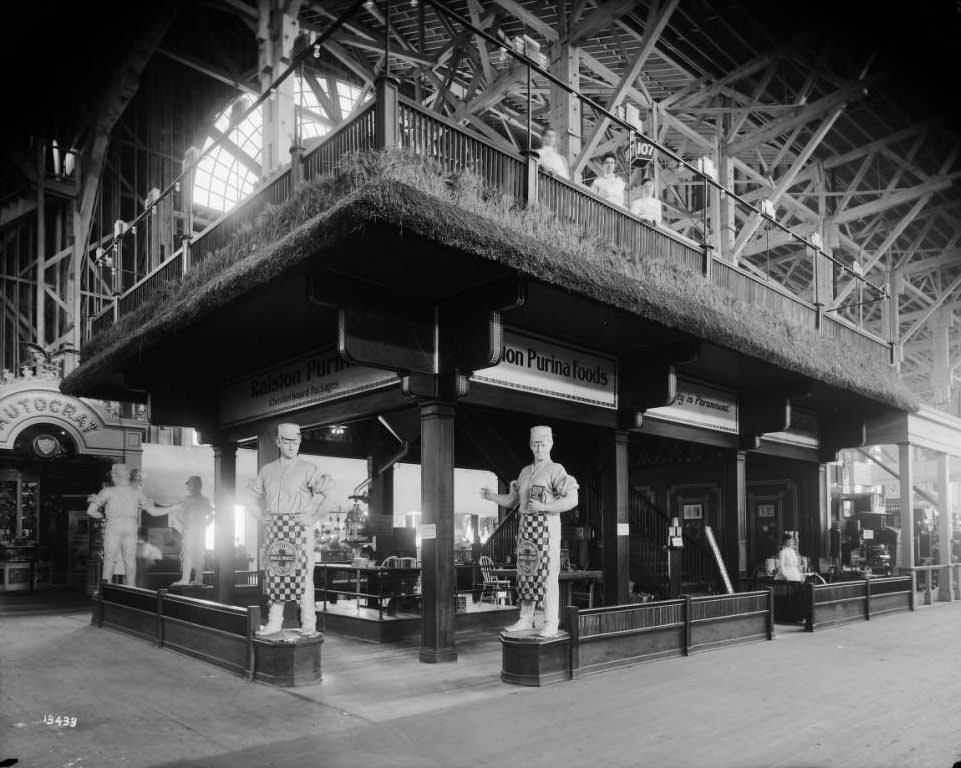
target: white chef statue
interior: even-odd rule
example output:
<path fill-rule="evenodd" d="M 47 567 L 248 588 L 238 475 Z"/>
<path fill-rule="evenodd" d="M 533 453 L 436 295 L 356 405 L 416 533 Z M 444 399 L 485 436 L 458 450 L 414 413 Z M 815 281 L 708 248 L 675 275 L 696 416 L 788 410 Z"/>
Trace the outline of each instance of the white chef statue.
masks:
<path fill-rule="evenodd" d="M 548 426 L 535 426 L 530 429 L 530 446 L 534 461 L 522 469 L 516 481 L 511 481 L 509 494 L 498 494 L 485 487 L 481 491 L 482 498 L 495 502 L 500 506 L 511 507 L 519 503 L 520 518 L 517 545 L 517 586 L 520 604 L 520 618 L 516 623 L 506 628 L 508 632 L 529 630 L 535 627 L 535 608 L 543 609 L 543 623 L 538 636 L 548 638 L 556 636 L 559 631 L 559 591 L 561 524 L 560 515 L 578 505 L 578 484 L 574 477 L 567 474 L 563 466 L 552 461 L 550 455 L 553 444 L 552 429 Z"/>
<path fill-rule="evenodd" d="M 275 634 L 282 629 L 284 606 L 288 600 L 299 601 L 301 610 L 301 632 L 305 637 L 317 634 L 313 579 L 315 560 L 312 531 L 318 519 L 319 509 L 326 498 L 326 492 L 332 485 L 331 478 L 319 470 L 314 464 L 298 457 L 301 440 L 300 427 L 292 423 L 282 423 L 277 426 L 276 443 L 280 450 L 280 457 L 262 467 L 255 480 L 250 483 L 249 491 L 258 503 L 260 515 L 264 523 L 263 561 L 266 579 L 265 590 L 269 600 L 268 621 L 256 634 L 263 635 Z"/>
<path fill-rule="evenodd" d="M 102 489 L 99 493 L 89 496 L 87 514 L 94 519 L 106 519 L 104 532 L 103 549 L 104 555 L 102 575 L 103 581 L 110 581 L 118 556 L 122 558 L 126 585 L 135 586 L 136 574 L 137 539 L 141 510 L 155 516 L 166 514 L 167 510 L 158 508 L 145 495 L 140 486 L 131 486 L 131 472 L 127 464 L 112 464 L 111 479 L 113 485 Z"/>

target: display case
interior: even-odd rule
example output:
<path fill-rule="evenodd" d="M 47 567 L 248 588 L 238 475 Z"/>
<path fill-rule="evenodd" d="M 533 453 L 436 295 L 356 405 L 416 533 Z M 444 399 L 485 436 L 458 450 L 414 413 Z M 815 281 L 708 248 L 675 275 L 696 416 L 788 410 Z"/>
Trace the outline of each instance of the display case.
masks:
<path fill-rule="evenodd" d="M 37 563 L 35 558 L 38 526 L 38 508 L 39 482 L 33 478 L 7 474 L 0 477 L 0 591 L 25 591 L 33 589 L 39 574 L 41 582 L 50 580 L 50 562 Z"/>
<path fill-rule="evenodd" d="M 0 546 L 30 545 L 36 541 L 38 521 L 37 516 L 38 507 L 39 485 L 37 479 L 2 477 L 0 481 Z"/>

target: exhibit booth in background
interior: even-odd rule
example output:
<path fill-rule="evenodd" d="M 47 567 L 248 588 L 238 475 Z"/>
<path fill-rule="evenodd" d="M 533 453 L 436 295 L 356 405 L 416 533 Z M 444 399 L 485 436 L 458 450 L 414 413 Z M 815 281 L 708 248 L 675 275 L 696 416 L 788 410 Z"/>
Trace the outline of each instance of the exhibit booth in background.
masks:
<path fill-rule="evenodd" d="M 60 379 L 57 375 L 25 369 L 23 376 L 6 378 L 0 385 L 0 591 L 28 591 L 58 585 L 86 589 L 90 572 L 100 568 L 96 528 L 86 514 L 88 495 L 99 491 L 107 480 L 111 464 L 123 461 L 133 469 L 141 467 L 142 441 L 147 422 L 132 406 L 64 395 L 59 390 Z"/>

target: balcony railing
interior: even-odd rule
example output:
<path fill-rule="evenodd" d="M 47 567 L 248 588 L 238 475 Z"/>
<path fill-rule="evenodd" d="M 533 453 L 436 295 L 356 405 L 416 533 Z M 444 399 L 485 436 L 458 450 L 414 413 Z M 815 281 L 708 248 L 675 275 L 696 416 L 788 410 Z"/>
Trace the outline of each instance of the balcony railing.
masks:
<path fill-rule="evenodd" d="M 378 86 L 378 98 L 385 104 L 396 104 L 396 113 L 383 115 L 380 136 L 392 137 L 395 144 L 435 161 L 447 172 L 471 171 L 518 206 L 537 203 L 561 219 L 624 249 L 635 261 L 655 256 L 704 274 L 711 282 L 751 305 L 766 307 L 799 325 L 817 328 L 824 335 L 850 344 L 865 354 L 883 362 L 891 362 L 891 346 L 885 339 L 860 327 L 840 314 L 826 314 L 812 301 L 796 295 L 767 276 L 717 257 L 714 250 L 664 227 L 656 227 L 635 217 L 626 209 L 607 202 L 579 185 L 532 168 L 535 160 L 502 149 L 411 100 L 395 94 L 385 98 L 385 88 L 397 87 L 383 79 Z M 163 263 L 115 299 L 92 323 L 91 332 L 98 333 L 141 305 L 149 294 L 168 283 L 181 281 L 187 270 L 209 258 L 243 227 L 252 223 L 268 205 L 280 205 L 292 195 L 294 184 L 290 166 L 263 183 L 253 194 L 205 229 Z M 302 159 L 303 176 L 306 181 L 332 171 L 347 154 L 376 148 L 378 132 L 376 99 L 319 142 Z"/>

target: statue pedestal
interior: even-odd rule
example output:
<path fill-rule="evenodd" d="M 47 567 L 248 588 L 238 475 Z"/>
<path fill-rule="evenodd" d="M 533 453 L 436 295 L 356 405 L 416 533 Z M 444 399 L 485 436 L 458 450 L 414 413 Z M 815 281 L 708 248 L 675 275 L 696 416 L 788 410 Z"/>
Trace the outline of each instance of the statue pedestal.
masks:
<path fill-rule="evenodd" d="M 530 686 L 541 686 L 570 679 L 570 635 L 562 631 L 554 638 L 541 638 L 537 636 L 537 630 L 525 630 L 517 632 L 503 632 L 500 637 L 502 646 L 502 665 L 501 680 L 507 683 Z"/>
<path fill-rule="evenodd" d="M 254 679 L 276 686 L 291 687 L 311 684 L 321 680 L 321 646 L 323 639 L 321 633 L 311 637 L 303 637 L 299 631 L 284 629 L 279 632 L 265 637 L 255 637 L 253 641 L 255 657 L 255 670 Z"/>
<path fill-rule="evenodd" d="M 208 600 L 215 600 L 215 594 L 214 587 L 209 585 L 191 584 L 171 584 L 167 589 L 167 593 L 187 597 Z"/>

